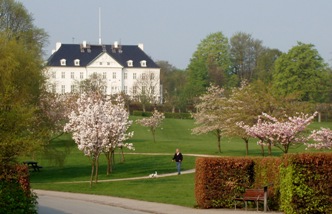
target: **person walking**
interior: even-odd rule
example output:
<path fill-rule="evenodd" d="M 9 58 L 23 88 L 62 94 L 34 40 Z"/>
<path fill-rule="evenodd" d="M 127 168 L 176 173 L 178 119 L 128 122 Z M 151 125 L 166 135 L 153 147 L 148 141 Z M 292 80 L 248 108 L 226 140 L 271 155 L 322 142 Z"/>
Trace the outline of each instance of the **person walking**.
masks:
<path fill-rule="evenodd" d="M 176 149 L 173 159 L 171 160 L 176 162 L 176 164 L 178 175 L 182 174 L 181 173 L 181 164 L 183 160 L 183 156 L 179 149 L 178 148 Z"/>

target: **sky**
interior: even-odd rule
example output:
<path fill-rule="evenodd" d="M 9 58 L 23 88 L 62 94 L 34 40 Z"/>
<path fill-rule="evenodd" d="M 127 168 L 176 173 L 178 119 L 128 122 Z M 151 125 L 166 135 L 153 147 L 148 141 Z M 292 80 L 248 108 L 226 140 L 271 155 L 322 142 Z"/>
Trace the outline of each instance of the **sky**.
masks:
<path fill-rule="evenodd" d="M 199 43 L 211 33 L 222 32 L 227 38 L 231 38 L 235 33 L 242 32 L 251 34 L 253 38 L 261 40 L 264 46 L 286 52 L 299 42 L 312 43 L 327 63 L 331 64 L 332 60 L 332 0 L 326 0 L 249 0 L 121 0 L 19 0 L 33 17 L 35 26 L 42 28 L 49 34 L 49 43 L 45 48 L 46 58 L 51 55 L 51 51 L 55 48 L 56 41 L 64 44 L 81 43 L 85 41 L 91 44 L 98 44 L 100 31 L 103 44 L 113 44 L 116 40 L 123 45 L 136 45 L 143 42 L 145 52 L 155 61 L 163 60 L 180 69 L 186 68 Z"/>

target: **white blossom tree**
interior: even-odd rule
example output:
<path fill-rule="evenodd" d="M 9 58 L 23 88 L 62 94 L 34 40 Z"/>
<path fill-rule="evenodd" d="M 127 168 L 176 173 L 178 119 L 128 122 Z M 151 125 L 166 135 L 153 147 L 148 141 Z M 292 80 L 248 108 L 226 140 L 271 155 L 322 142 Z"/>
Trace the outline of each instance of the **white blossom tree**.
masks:
<path fill-rule="evenodd" d="M 313 130 L 309 136 L 309 139 L 312 139 L 316 142 L 314 143 L 308 143 L 305 145 L 309 148 L 322 149 L 331 149 L 332 147 L 332 130 L 328 128 L 322 128 L 319 130 Z"/>
<path fill-rule="evenodd" d="M 264 113 L 259 117 L 257 124 L 250 126 L 240 122 L 238 125 L 246 130 L 247 134 L 251 136 L 259 139 L 258 145 L 272 145 L 280 149 L 285 153 L 289 153 L 288 152 L 290 145 L 297 144 L 303 144 L 307 142 L 308 138 L 302 134 L 306 128 L 312 121 L 317 114 L 317 112 L 313 113 L 315 114 L 310 115 L 302 113 L 298 116 L 289 117 L 283 121 Z"/>
<path fill-rule="evenodd" d="M 129 112 L 125 110 L 125 106 L 124 99 L 120 96 L 118 96 L 115 101 L 115 104 L 112 104 L 111 108 L 108 108 L 107 114 L 113 119 L 110 121 L 109 136 L 109 142 L 106 146 L 103 151 L 105 153 L 107 160 L 107 176 L 112 172 L 112 168 L 114 161 L 114 152 L 116 148 L 120 148 L 123 152 L 123 148 L 127 148 L 131 150 L 135 149 L 132 143 L 124 143 L 125 141 L 133 136 L 133 132 L 126 133 L 133 122 L 129 120 Z M 122 151 L 122 160 L 124 160 L 124 156 Z"/>
<path fill-rule="evenodd" d="M 210 85 L 206 93 L 199 97 L 199 102 L 195 106 L 197 110 L 197 113 L 193 113 L 192 116 L 195 120 L 196 127 L 192 129 L 192 133 L 200 135 L 200 134 L 213 133 L 217 137 L 217 141 L 218 151 L 221 152 L 221 143 L 222 131 L 225 126 L 225 113 L 224 102 L 227 100 L 224 96 L 224 89 L 214 85 Z"/>
<path fill-rule="evenodd" d="M 161 112 L 157 112 L 159 111 L 155 109 L 151 117 L 147 118 L 143 118 L 143 119 L 136 120 L 137 123 L 142 126 L 149 127 L 151 132 L 153 136 L 154 143 L 156 142 L 155 137 L 155 133 L 158 126 L 160 126 L 160 125 L 162 121 L 165 117 L 163 113 Z"/>
<path fill-rule="evenodd" d="M 106 152 L 113 148 L 115 148 L 117 144 L 122 143 L 127 137 L 132 136 L 120 132 L 119 130 L 128 130 L 123 128 L 123 120 L 119 119 L 127 117 L 127 112 L 120 109 L 121 105 L 118 106 L 113 104 L 110 99 L 103 99 L 103 96 L 99 93 L 91 93 L 89 94 L 83 93 L 77 102 L 78 109 L 70 114 L 69 118 L 69 122 L 65 125 L 64 130 L 68 132 L 72 132 L 72 136 L 79 150 L 83 151 L 85 155 L 89 157 L 91 161 L 91 168 L 90 186 L 92 186 L 93 177 L 96 183 L 98 180 L 98 175 L 99 157 L 102 152 Z M 129 149 L 132 145 L 128 145 Z M 125 112 L 125 115 L 121 115 Z M 128 120 L 126 124 L 129 124 Z"/>

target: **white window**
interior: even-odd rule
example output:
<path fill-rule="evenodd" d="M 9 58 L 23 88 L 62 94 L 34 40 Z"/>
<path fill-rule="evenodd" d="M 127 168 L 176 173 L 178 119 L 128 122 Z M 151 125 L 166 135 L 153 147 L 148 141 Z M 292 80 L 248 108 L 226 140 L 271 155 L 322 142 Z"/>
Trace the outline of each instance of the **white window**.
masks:
<path fill-rule="evenodd" d="M 63 66 L 67 65 L 66 64 L 66 60 L 65 59 L 61 59 L 60 61 L 60 65 Z"/>
<path fill-rule="evenodd" d="M 153 80 L 155 79 L 155 74 L 153 73 L 150 74 L 150 79 Z"/>
<path fill-rule="evenodd" d="M 151 86 L 150 90 L 151 88 L 151 94 L 154 94 L 155 92 L 155 87 L 153 86 Z"/>
<path fill-rule="evenodd" d="M 124 86 L 124 92 L 126 95 L 128 91 L 128 87 L 126 86 Z"/>
<path fill-rule="evenodd" d="M 103 86 L 105 87 L 103 89 L 105 94 L 107 94 L 107 86 Z"/>
<path fill-rule="evenodd" d="M 146 79 L 146 74 L 144 72 L 141 76 L 141 79 L 144 80 Z"/>
<path fill-rule="evenodd" d="M 144 60 L 140 61 L 141 67 L 146 67 L 146 62 L 147 61 Z"/>
<path fill-rule="evenodd" d="M 133 93 L 134 95 L 137 94 L 137 86 L 133 86 Z"/>
<path fill-rule="evenodd" d="M 52 78 L 56 78 L 56 72 L 54 70 L 52 73 Z"/>
<path fill-rule="evenodd" d="M 61 93 L 64 94 L 65 94 L 65 85 L 61 85 Z"/>
<path fill-rule="evenodd" d="M 99 65 L 102 65 L 104 63 L 100 62 L 99 61 Z"/>
<path fill-rule="evenodd" d="M 128 79 L 127 78 L 128 75 L 126 71 L 124 74 L 124 79 Z"/>
<path fill-rule="evenodd" d="M 107 62 L 107 64 L 109 67 L 111 63 L 109 62 Z"/>
<path fill-rule="evenodd" d="M 112 74 L 112 78 L 115 79 L 116 79 L 116 72 L 113 72 Z"/>
<path fill-rule="evenodd" d="M 136 73 L 133 73 L 133 79 L 136 79 L 137 75 Z"/>
<path fill-rule="evenodd" d="M 65 72 L 61 72 L 61 78 L 64 79 L 65 79 Z"/>
<path fill-rule="evenodd" d="M 71 72 L 71 79 L 74 79 L 74 72 Z"/>
<path fill-rule="evenodd" d="M 77 66 L 81 65 L 80 64 L 80 60 L 79 59 L 75 59 L 74 61 L 74 65 Z"/>
<path fill-rule="evenodd" d="M 103 72 L 103 74 L 102 78 L 105 79 L 107 78 L 106 72 Z"/>
<path fill-rule="evenodd" d="M 129 67 L 133 67 L 133 61 L 132 60 L 128 60 L 127 63 L 128 68 Z"/>
<path fill-rule="evenodd" d="M 83 72 L 80 72 L 80 79 L 83 79 L 84 75 L 83 77 Z"/>
<path fill-rule="evenodd" d="M 75 92 L 75 85 L 71 85 L 71 91 L 72 93 Z"/>

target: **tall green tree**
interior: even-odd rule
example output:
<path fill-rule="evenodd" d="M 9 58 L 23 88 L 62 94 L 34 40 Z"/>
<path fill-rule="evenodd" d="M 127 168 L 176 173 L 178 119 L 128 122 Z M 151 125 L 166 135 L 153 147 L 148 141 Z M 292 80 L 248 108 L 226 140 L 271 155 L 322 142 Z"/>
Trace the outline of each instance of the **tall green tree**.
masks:
<path fill-rule="evenodd" d="M 42 133 L 39 128 L 40 122 L 38 103 L 39 103 L 39 97 L 43 88 L 45 79 L 42 72 L 43 68 L 42 50 L 43 42 L 46 41 L 46 33 L 33 25 L 31 16 L 21 4 L 11 0 L 2 0 L 0 3 L 0 81 L 0 159 L 1 164 L 9 164 L 15 161 L 15 158 L 22 153 L 29 153 L 39 143 Z"/>
<path fill-rule="evenodd" d="M 264 48 L 261 40 L 255 39 L 249 34 L 240 32 L 233 35 L 230 40 L 230 52 L 232 63 L 232 74 L 237 75 L 239 80 L 246 80 L 251 81 L 254 76 L 255 67 L 256 69 L 258 59 L 261 53 L 263 52 Z"/>
<path fill-rule="evenodd" d="M 186 72 L 177 68 L 166 61 L 158 61 L 157 63 L 160 68 L 161 68 L 160 75 L 160 80 L 162 87 L 162 91 L 163 103 L 165 107 L 170 108 L 173 113 L 176 109 L 181 110 L 184 104 L 183 103 L 183 99 L 181 99 L 181 95 L 183 92 L 184 86 L 186 82 Z"/>
<path fill-rule="evenodd" d="M 193 55 L 187 69 L 188 75 L 187 83 L 185 89 L 187 97 L 192 101 L 196 96 L 196 98 L 203 93 L 210 83 L 221 86 L 227 84 L 227 73 L 230 67 L 231 63 L 230 59 L 229 52 L 228 38 L 223 35 L 222 32 L 217 32 L 209 35 L 201 41 Z"/>
<path fill-rule="evenodd" d="M 297 95 L 301 101 L 320 102 L 326 101 L 330 91 L 329 85 L 331 80 L 329 76 L 327 65 L 312 44 L 305 44 L 298 41 L 298 44 L 289 50 L 288 53 L 283 54 L 275 61 L 275 65 L 273 73 L 273 85 L 276 93 L 282 96 Z"/>
<path fill-rule="evenodd" d="M 275 62 L 282 53 L 280 50 L 276 49 L 264 48 L 259 56 L 258 55 L 257 64 L 254 73 L 254 80 L 260 80 L 267 84 L 270 84 L 272 81 L 272 76 L 274 65 Z"/>

